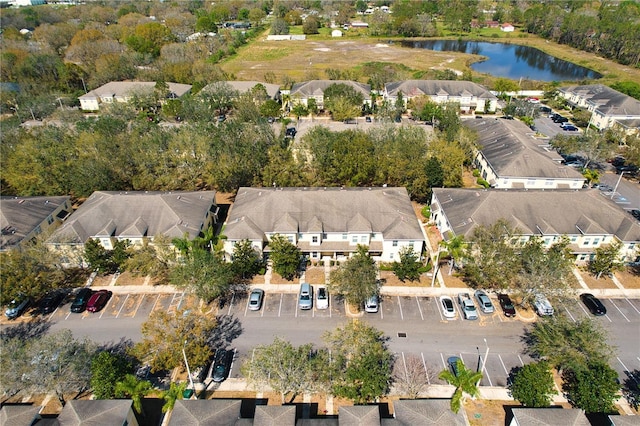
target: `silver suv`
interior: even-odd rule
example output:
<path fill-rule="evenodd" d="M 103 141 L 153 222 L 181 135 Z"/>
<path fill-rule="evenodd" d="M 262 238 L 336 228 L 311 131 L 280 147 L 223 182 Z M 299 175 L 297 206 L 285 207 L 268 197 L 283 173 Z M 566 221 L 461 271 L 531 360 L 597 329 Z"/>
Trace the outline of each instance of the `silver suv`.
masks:
<path fill-rule="evenodd" d="M 300 288 L 299 297 L 299 308 L 304 310 L 308 310 L 312 308 L 313 304 L 313 289 L 311 285 L 307 283 L 302 283 Z"/>

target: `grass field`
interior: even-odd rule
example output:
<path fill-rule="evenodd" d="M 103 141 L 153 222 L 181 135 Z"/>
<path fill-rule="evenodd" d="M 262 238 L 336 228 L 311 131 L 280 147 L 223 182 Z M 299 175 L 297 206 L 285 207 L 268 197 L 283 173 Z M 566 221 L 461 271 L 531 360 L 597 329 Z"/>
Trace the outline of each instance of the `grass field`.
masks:
<path fill-rule="evenodd" d="M 223 70 L 231 74 L 235 79 L 265 81 L 264 75 L 269 72 L 275 74 L 276 82 L 282 83 L 285 75 L 296 81 L 327 78 L 325 71 L 327 68 L 355 71 L 358 81 L 366 82 L 369 77 L 360 71 L 361 64 L 371 62 L 402 64 L 407 70 L 401 79 L 420 78 L 431 70 L 451 69 L 463 72 L 469 70 L 470 64 L 481 59 L 478 55 L 404 48 L 399 45 L 400 39 L 368 37 L 364 30 L 345 30 L 343 38 L 331 38 L 324 30 L 322 34 L 309 36 L 303 41 L 266 41 L 268 31 L 246 46 L 239 49 L 237 54 L 220 64 Z M 466 38 L 479 41 L 492 41 L 525 45 L 535 47 L 551 55 L 586 67 L 601 73 L 604 77 L 596 82 L 606 84 L 625 80 L 640 83 L 640 69 L 624 66 L 582 51 L 550 42 L 533 35 L 515 32 L 506 34 L 494 29 L 488 31 L 477 31 Z M 474 81 L 492 87 L 494 77 L 473 72 Z M 527 87 L 523 84 L 524 89 L 542 88 L 542 82 L 527 82 L 531 87 Z M 500 37 L 491 37 L 497 33 Z"/>

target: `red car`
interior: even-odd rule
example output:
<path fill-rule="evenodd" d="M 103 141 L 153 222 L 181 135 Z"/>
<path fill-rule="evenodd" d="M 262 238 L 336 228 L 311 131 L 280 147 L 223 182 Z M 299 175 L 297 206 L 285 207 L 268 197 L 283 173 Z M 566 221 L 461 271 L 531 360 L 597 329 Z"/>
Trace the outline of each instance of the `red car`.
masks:
<path fill-rule="evenodd" d="M 113 292 L 106 290 L 99 290 L 92 295 L 89 300 L 87 304 L 86 310 L 90 312 L 96 312 L 101 310 L 105 306 L 107 302 L 110 298 Z"/>

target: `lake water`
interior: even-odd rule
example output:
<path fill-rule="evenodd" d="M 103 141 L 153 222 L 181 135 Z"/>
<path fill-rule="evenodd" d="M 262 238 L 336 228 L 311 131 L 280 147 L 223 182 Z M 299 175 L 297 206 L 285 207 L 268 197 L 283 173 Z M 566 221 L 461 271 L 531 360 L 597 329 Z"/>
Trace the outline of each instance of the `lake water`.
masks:
<path fill-rule="evenodd" d="M 501 77 L 517 80 L 521 78 L 540 81 L 559 81 L 593 79 L 599 79 L 602 75 L 590 69 L 568 62 L 547 54 L 536 48 L 512 44 L 454 40 L 430 40 L 426 41 L 403 41 L 402 45 L 406 47 L 420 48 L 438 51 L 451 51 L 481 55 L 489 59 L 472 64 L 471 68 L 475 71 Z"/>

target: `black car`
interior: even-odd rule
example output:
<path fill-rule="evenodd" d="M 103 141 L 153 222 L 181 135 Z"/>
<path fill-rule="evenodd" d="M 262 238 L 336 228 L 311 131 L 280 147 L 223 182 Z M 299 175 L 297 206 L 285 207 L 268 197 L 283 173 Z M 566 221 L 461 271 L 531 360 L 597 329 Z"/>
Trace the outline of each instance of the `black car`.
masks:
<path fill-rule="evenodd" d="M 630 214 L 635 218 L 640 221 L 640 209 L 632 209 L 631 211 L 630 209 Z"/>
<path fill-rule="evenodd" d="M 297 131 L 295 128 L 291 127 L 286 129 L 285 134 L 286 137 L 294 138 L 297 133 Z"/>
<path fill-rule="evenodd" d="M 39 305 L 39 312 L 42 314 L 47 314 L 53 312 L 58 306 L 64 298 L 65 294 L 61 291 L 54 290 L 48 293 L 40 300 Z"/>
<path fill-rule="evenodd" d="M 585 305 L 593 315 L 600 316 L 607 314 L 606 308 L 599 299 L 592 294 L 588 293 L 583 293 L 580 297 Z"/>
<path fill-rule="evenodd" d="M 513 317 L 516 315 L 516 311 L 514 306 L 509 296 L 505 294 L 498 294 L 498 299 L 501 307 L 505 316 L 509 317 Z"/>
<path fill-rule="evenodd" d="M 231 350 L 227 350 L 221 349 L 216 352 L 215 359 L 211 367 L 211 374 L 213 382 L 221 382 L 225 380 L 228 376 L 233 358 L 234 352 Z"/>
<path fill-rule="evenodd" d="M 564 123 L 569 121 L 568 118 L 561 116 L 557 116 L 553 118 L 552 119 L 554 123 Z"/>
<path fill-rule="evenodd" d="M 83 312 L 85 309 L 87 304 L 93 293 L 93 292 L 90 288 L 84 287 L 79 290 L 70 308 L 71 312 L 78 313 Z"/>

